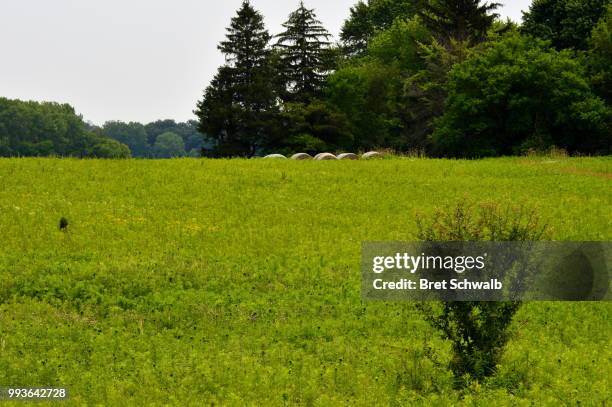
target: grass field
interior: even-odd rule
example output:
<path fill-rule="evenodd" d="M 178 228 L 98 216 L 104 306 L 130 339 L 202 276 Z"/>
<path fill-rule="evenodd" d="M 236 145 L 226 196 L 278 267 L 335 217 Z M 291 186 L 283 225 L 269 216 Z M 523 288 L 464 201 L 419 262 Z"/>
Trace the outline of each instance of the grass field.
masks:
<path fill-rule="evenodd" d="M 612 305 L 608 303 L 526 303 L 515 319 L 512 338 L 497 376 L 462 393 L 453 389 L 451 374 L 445 368 L 450 348 L 421 318 L 411 303 L 362 303 L 360 296 L 360 246 L 364 240 L 414 240 L 415 217 L 466 198 L 473 202 L 496 202 L 536 206 L 557 240 L 612 240 L 612 158 L 516 158 L 475 161 L 451 161 L 396 159 L 367 162 L 304 162 L 251 160 L 88 161 L 49 159 L 0 159 L 0 386 L 61 386 L 70 389 L 70 405 L 210 405 L 250 406 L 505 405 L 612 405 Z M 70 220 L 67 234 L 58 230 L 60 217 Z"/>

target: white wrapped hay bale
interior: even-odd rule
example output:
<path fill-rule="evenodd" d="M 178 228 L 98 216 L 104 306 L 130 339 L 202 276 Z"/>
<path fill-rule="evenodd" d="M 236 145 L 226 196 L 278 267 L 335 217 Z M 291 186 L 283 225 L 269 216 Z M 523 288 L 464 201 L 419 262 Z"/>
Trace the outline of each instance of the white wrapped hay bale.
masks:
<path fill-rule="evenodd" d="M 311 160 L 314 158 L 310 155 L 305 153 L 297 153 L 299 154 L 295 154 L 290 158 L 293 160 Z"/>
<path fill-rule="evenodd" d="M 272 154 L 265 157 L 263 158 L 267 159 L 286 159 L 288 158 L 283 155 L 279 154 Z"/>
<path fill-rule="evenodd" d="M 350 153 L 344 153 L 337 156 L 338 161 L 339 160 L 358 160 L 359 158 L 356 154 Z"/>
<path fill-rule="evenodd" d="M 320 161 L 333 160 L 337 160 L 337 157 L 334 155 L 330 153 L 319 153 L 315 158 L 315 160 Z"/>
<path fill-rule="evenodd" d="M 380 159 L 384 157 L 383 154 L 375 151 L 371 151 L 371 152 L 364 153 L 362 157 L 364 159 Z"/>

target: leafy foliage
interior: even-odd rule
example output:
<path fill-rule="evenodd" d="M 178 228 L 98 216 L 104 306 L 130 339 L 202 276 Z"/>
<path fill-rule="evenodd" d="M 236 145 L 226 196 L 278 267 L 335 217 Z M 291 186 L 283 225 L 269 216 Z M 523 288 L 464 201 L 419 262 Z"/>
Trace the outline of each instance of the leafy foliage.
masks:
<path fill-rule="evenodd" d="M 369 149 L 380 147 L 389 147 L 402 150 L 423 146 L 414 137 L 414 120 L 406 91 L 406 81 L 426 66 L 421 49 L 424 43 L 430 42 L 430 33 L 416 17 L 409 20 L 396 20 L 389 28 L 375 36 L 370 42 L 367 56 L 346 64 L 329 77 L 326 97 L 329 101 L 338 107 L 350 121 L 350 129 L 354 136 L 356 148 Z"/>
<path fill-rule="evenodd" d="M 133 122 L 127 123 L 116 121 L 110 121 L 105 123 L 101 130 L 102 134 L 108 137 L 118 141 L 128 146 L 133 156 L 138 157 L 145 157 L 149 155 L 150 151 L 150 146 L 148 142 L 147 133 L 145 128 L 142 124 Z"/>
<path fill-rule="evenodd" d="M 197 130 L 198 122 L 194 120 L 190 120 L 186 122 L 176 122 L 173 120 L 160 120 L 146 124 L 145 128 L 147 135 L 148 143 L 153 146 L 158 136 L 166 132 L 171 132 L 180 136 L 185 144 L 186 151 L 190 151 L 195 150 L 199 152 L 202 148 L 207 146 L 208 138 L 205 134 L 202 134 Z"/>
<path fill-rule="evenodd" d="M 421 43 L 418 48 L 423 67 L 406 78 L 404 82 L 404 107 L 406 127 L 408 136 L 408 145 L 413 148 L 425 149 L 431 153 L 436 146 L 430 138 L 436 119 L 443 115 L 445 111 L 448 94 L 449 73 L 454 66 L 465 61 L 474 52 L 469 46 L 467 42 L 461 42 L 452 40 L 445 47 L 435 39 L 429 43 Z"/>
<path fill-rule="evenodd" d="M 115 140 L 109 139 L 105 139 L 98 143 L 93 146 L 89 155 L 90 157 L 95 158 L 100 158 L 119 159 L 130 158 L 131 154 L 130 150 L 128 146 L 119 142 Z"/>
<path fill-rule="evenodd" d="M 289 103 L 285 105 L 281 117 L 283 125 L 282 134 L 287 135 L 279 143 L 281 152 L 291 153 L 298 152 L 304 152 L 312 154 L 316 154 L 322 151 L 338 151 L 353 145 L 352 134 L 348 131 L 349 127 L 347 117 L 331 104 L 318 100 L 314 100 L 307 104 L 299 103 Z"/>
<path fill-rule="evenodd" d="M 363 58 L 364 61 L 373 60 L 386 65 L 396 65 L 402 73 L 406 73 L 411 74 L 423 68 L 424 64 L 421 55 L 421 45 L 431 42 L 431 32 L 427 29 L 419 18 L 414 17 L 410 19 L 398 19 L 387 29 L 382 31 L 372 38 L 368 47 L 368 58 Z"/>
<path fill-rule="evenodd" d="M 499 21 L 496 11 L 501 4 L 476 0 L 371 0 L 357 2 L 343 27 L 341 35 L 345 56 L 334 60 L 337 50 L 330 46 L 328 33 L 311 10 L 302 3 L 289 17 L 275 47 L 268 48 L 269 36 L 258 13 L 245 1 L 228 30 L 228 38 L 219 47 L 227 56 L 228 65 L 220 68 L 198 105 L 199 129 L 214 141 L 210 156 L 250 156 L 276 152 L 290 153 L 299 150 L 335 149 L 339 150 L 387 148 L 399 151 L 423 151 L 430 155 L 454 157 L 478 157 L 518 154 L 531 149 L 546 150 L 555 145 L 572 153 L 601 154 L 610 150 L 611 109 L 596 94 L 609 101 L 609 33 L 607 19 L 603 19 L 594 33 L 588 54 L 556 53 L 547 42 L 522 37 L 515 23 Z M 563 9 L 567 16 L 565 24 L 589 33 L 600 11 L 598 0 L 585 2 L 537 0 L 526 17 L 524 32 L 531 33 L 530 25 L 546 7 Z M 326 135 L 317 130 L 323 122 Z"/>
<path fill-rule="evenodd" d="M 423 20 L 425 24 L 436 36 L 443 44 L 450 44 L 451 41 L 466 42 L 473 44 L 484 41 L 490 29 L 499 15 L 493 12 L 502 5 L 499 3 L 484 3 L 480 0 L 432 0 L 426 3 L 419 15 Z"/>
<path fill-rule="evenodd" d="M 129 156 L 129 149 L 122 145 L 88 130 L 81 117 L 76 114 L 74 108 L 67 104 L 28 102 L 0 98 L 0 156 L 47 156 L 51 155 L 85 157 L 94 156 L 104 158 Z"/>
<path fill-rule="evenodd" d="M 588 50 L 589 39 L 593 28 L 604 14 L 609 0 L 534 0 L 530 7 L 528 12 L 524 14 L 523 32 L 532 36 L 551 41 L 554 47 L 558 49 L 571 48 L 577 50 Z"/>
<path fill-rule="evenodd" d="M 400 77 L 397 66 L 387 66 L 374 61 L 369 61 L 356 66 L 348 66 L 339 70 L 329 78 L 327 92 L 328 100 L 340 110 L 350 121 L 349 131 L 354 135 L 355 148 L 364 150 L 391 144 L 394 135 L 398 133 L 399 124 L 397 118 L 395 101 L 399 98 L 400 86 L 397 79 Z"/>
<path fill-rule="evenodd" d="M 158 136 L 154 145 L 153 148 L 154 153 L 157 158 L 170 158 L 181 157 L 186 155 L 184 142 L 182 138 L 178 135 L 169 131 Z"/>
<path fill-rule="evenodd" d="M 280 51 L 281 75 L 285 83 L 286 92 L 284 99 L 290 101 L 307 102 L 320 95 L 327 73 L 333 69 L 333 62 L 329 50 L 331 36 L 316 17 L 314 10 L 305 8 L 301 1 L 299 8 L 290 14 L 289 18 L 283 25 L 285 31 L 277 35 L 278 39 L 276 46 Z"/>
<path fill-rule="evenodd" d="M 364 1 L 360 0 L 350 11 L 350 16 L 344 23 L 341 32 L 340 38 L 343 43 L 345 53 L 349 56 L 354 56 L 363 55 L 367 49 L 370 41 L 375 35 L 387 29 L 397 20 L 403 20 L 412 18 L 423 5 L 427 1 L 423 0 L 368 0 Z"/>
<path fill-rule="evenodd" d="M 610 146 L 610 108 L 591 92 L 584 67 L 567 52 L 559 52 L 547 48 L 545 43 L 516 35 L 512 35 L 488 46 L 486 50 L 455 66 L 451 71 L 448 87 L 449 94 L 443 115 L 436 123 L 433 140 L 439 154 L 451 156 L 479 157 L 515 154 L 530 148 L 543 149 L 554 145 L 572 152 L 605 152 Z"/>
<path fill-rule="evenodd" d="M 436 307 L 423 303 L 420 308 L 431 325 L 441 332 L 444 338 L 451 341 L 453 356 L 450 362 L 450 366 L 459 387 L 465 386 L 472 379 L 481 380 L 495 373 L 503 355 L 504 348 L 509 339 L 509 327 L 514 316 L 521 306 L 521 302 L 471 302 L 445 302 Z M 417 220 L 418 239 L 425 241 L 535 241 L 540 240 L 547 234 L 547 227 L 542 225 L 535 212 L 522 209 L 502 208 L 492 204 L 474 208 L 464 202 L 451 209 L 439 210 L 430 218 Z"/>
<path fill-rule="evenodd" d="M 197 127 L 197 122 L 192 120 L 178 123 L 173 120 L 159 120 L 145 125 L 135 122 L 126 123 L 119 121 L 106 122 L 102 128 L 92 127 L 92 131 L 123 143 L 129 146 L 133 157 L 142 158 L 164 158 L 159 156 L 154 149 L 155 143 L 159 135 L 169 132 L 180 136 L 184 145 L 184 149 L 191 157 L 199 157 L 203 148 L 211 148 L 210 142 L 206 136 L 198 132 Z M 179 156 L 186 154 L 182 153 Z"/>
<path fill-rule="evenodd" d="M 268 145 L 274 136 L 277 123 L 275 119 L 278 112 L 276 101 L 278 89 L 268 44 L 271 38 L 264 25 L 263 16 L 250 5 L 249 1 L 245 0 L 227 30 L 227 39 L 219 44 L 219 49 L 226 55 L 227 65 L 220 67 L 216 76 L 204 93 L 204 98 L 198 104 L 195 112 L 199 119 L 199 130 L 207 135 L 216 142 L 214 155 L 253 156 Z"/>
<path fill-rule="evenodd" d="M 606 14 L 600 21 L 593 31 L 588 56 L 588 65 L 591 76 L 591 80 L 595 89 L 603 98 L 607 100 L 608 104 L 612 104 L 612 9 L 612 3 L 608 6 Z"/>

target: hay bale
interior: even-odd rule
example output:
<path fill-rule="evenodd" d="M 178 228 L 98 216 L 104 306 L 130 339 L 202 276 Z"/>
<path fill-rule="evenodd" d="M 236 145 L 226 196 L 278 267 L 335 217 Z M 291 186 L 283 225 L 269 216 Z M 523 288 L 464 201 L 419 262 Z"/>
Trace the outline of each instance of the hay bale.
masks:
<path fill-rule="evenodd" d="M 358 160 L 359 158 L 356 154 L 350 153 L 344 153 L 337 156 L 338 160 Z"/>
<path fill-rule="evenodd" d="M 310 155 L 305 153 L 299 153 L 294 155 L 290 158 L 293 160 L 311 160 L 314 158 Z"/>
<path fill-rule="evenodd" d="M 375 151 L 371 151 L 364 154 L 363 154 L 362 158 L 365 159 L 380 159 L 384 157 L 383 154 L 380 153 Z"/>
<path fill-rule="evenodd" d="M 272 154 L 265 157 L 263 158 L 267 159 L 286 159 L 288 158 L 283 155 L 279 154 Z"/>
<path fill-rule="evenodd" d="M 315 160 L 320 161 L 333 160 L 337 160 L 337 157 L 334 155 L 330 153 L 319 153 L 315 158 Z"/>

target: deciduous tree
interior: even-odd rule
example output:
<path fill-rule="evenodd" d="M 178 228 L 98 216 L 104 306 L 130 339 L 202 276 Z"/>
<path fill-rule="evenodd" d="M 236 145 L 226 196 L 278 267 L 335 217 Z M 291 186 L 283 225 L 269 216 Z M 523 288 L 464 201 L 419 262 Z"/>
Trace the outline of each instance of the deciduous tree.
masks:
<path fill-rule="evenodd" d="M 608 7 L 605 15 L 593 31 L 588 56 L 588 64 L 591 75 L 592 82 L 599 95 L 606 99 L 609 104 L 612 104 L 612 2 Z"/>
<path fill-rule="evenodd" d="M 611 145 L 609 124 L 611 112 L 604 102 L 592 93 L 584 67 L 567 51 L 559 52 L 549 48 L 546 43 L 532 38 L 513 35 L 489 46 L 484 52 L 474 55 L 452 69 L 447 87 L 449 96 L 446 102 L 444 114 L 436 123 L 433 140 L 442 155 L 473 157 L 508 155 L 515 154 L 530 148 L 544 149 L 553 145 L 573 152 L 590 153 L 605 152 Z"/>
<path fill-rule="evenodd" d="M 170 132 L 166 132 L 158 136 L 154 145 L 153 148 L 154 153 L 157 158 L 171 158 L 182 157 L 186 155 L 184 142 L 181 137 L 174 133 Z"/>
<path fill-rule="evenodd" d="M 342 28 L 340 37 L 344 47 L 345 53 L 350 56 L 363 55 L 367 49 L 369 42 L 375 35 L 391 26 L 396 19 L 408 19 L 414 16 L 427 0 L 371 0 L 361 1 L 351 8 L 349 17 L 344 23 Z"/>
<path fill-rule="evenodd" d="M 593 28 L 604 14 L 609 0 L 534 0 L 530 7 L 528 12 L 524 14 L 522 29 L 524 33 L 550 41 L 558 49 L 571 48 L 577 50 L 584 50 L 588 48 L 589 40 Z"/>
<path fill-rule="evenodd" d="M 128 146 L 133 157 L 147 157 L 150 153 L 150 149 L 145 128 L 142 124 L 133 122 L 127 123 L 116 121 L 110 121 L 105 123 L 102 129 L 102 134 Z"/>

